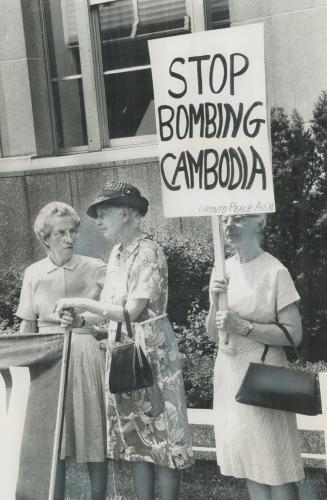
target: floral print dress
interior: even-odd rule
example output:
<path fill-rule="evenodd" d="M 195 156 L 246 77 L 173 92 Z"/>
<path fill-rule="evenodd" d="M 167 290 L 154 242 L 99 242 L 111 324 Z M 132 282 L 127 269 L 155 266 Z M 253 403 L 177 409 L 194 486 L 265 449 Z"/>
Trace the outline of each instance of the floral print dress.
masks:
<path fill-rule="evenodd" d="M 146 235 L 142 235 L 124 254 L 120 245 L 116 245 L 111 253 L 108 265 L 106 282 L 100 299 L 105 308 L 111 304 L 124 305 L 127 299 L 147 299 L 147 305 L 133 325 L 134 332 L 141 333 L 147 356 L 151 366 L 155 381 L 152 387 L 128 393 L 114 394 L 109 393 L 108 382 L 112 349 L 115 345 L 117 323 L 110 320 L 108 342 L 106 386 L 108 439 L 107 443 L 108 457 L 133 461 L 144 461 L 172 468 L 185 468 L 192 464 L 192 451 L 190 431 L 188 424 L 181 363 L 174 332 L 166 314 L 168 287 L 168 277 L 166 260 L 160 247 Z M 130 342 L 123 324 L 122 333 L 122 342 Z"/>

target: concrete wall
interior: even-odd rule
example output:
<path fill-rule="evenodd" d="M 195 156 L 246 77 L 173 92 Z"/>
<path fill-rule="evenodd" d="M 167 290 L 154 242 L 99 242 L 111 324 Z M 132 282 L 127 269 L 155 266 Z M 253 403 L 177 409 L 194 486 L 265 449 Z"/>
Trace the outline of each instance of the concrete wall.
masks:
<path fill-rule="evenodd" d="M 326 90 L 327 86 L 327 5 L 326 0 L 229 0 L 231 25 L 235 26 L 257 22 L 263 22 L 265 27 L 266 70 L 267 80 L 267 93 L 269 105 L 283 106 L 288 114 L 297 109 L 307 123 L 312 117 L 312 110 L 322 90 Z"/>
<path fill-rule="evenodd" d="M 87 208 L 103 185 L 107 180 L 124 180 L 136 185 L 149 200 L 150 204 L 149 212 L 144 221 L 144 229 L 159 238 L 175 238 L 186 237 L 191 241 L 209 234 L 210 230 L 210 218 L 176 218 L 166 219 L 163 215 L 158 163 L 156 159 L 145 159 L 137 162 L 130 161 L 106 163 L 66 169 L 55 169 L 51 171 L 39 171 L 37 175 L 32 173 L 0 174 L 0 258 L 1 266 L 6 265 L 21 268 L 45 255 L 44 251 L 33 235 L 33 224 L 38 211 L 48 202 L 56 200 L 67 202 L 73 206 L 81 216 L 81 235 L 78 241 L 77 252 L 86 255 L 101 257 L 106 259 L 110 250 L 110 246 L 99 233 L 93 220 L 85 214 Z"/>

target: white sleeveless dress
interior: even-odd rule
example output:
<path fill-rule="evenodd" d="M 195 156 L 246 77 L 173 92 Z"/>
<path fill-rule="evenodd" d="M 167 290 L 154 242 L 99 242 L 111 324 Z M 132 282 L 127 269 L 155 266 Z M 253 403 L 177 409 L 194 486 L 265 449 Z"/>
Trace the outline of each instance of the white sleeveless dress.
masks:
<path fill-rule="evenodd" d="M 285 483 L 299 481 L 305 477 L 300 452 L 298 434 L 295 415 L 285 411 L 267 409 L 241 404 L 235 401 L 235 396 L 240 386 L 250 362 L 260 362 L 264 346 L 246 337 L 231 334 L 228 351 L 224 347 L 221 339 L 215 366 L 214 383 L 215 432 L 218 464 L 222 474 L 239 478 L 246 478 L 266 485 L 280 485 Z M 264 251 L 255 259 L 242 265 L 235 256 L 227 260 L 227 274 L 229 278 L 228 295 L 229 308 L 237 312 L 241 318 L 260 323 L 276 323 L 277 313 L 285 307 L 300 300 L 288 270 L 277 259 Z M 286 355 L 281 347 L 270 347 L 266 359 L 266 363 L 281 366 L 287 366 Z"/>

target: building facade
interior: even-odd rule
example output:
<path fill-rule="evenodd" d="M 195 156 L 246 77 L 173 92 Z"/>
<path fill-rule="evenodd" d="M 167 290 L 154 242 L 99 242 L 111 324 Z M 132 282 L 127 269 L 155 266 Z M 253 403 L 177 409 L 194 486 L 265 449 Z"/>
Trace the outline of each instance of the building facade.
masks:
<path fill-rule="evenodd" d="M 23 266 L 41 256 L 41 250 L 32 235 L 33 222 L 38 211 L 45 203 L 57 199 L 70 203 L 82 214 L 103 182 L 108 179 L 122 179 L 137 185 L 150 200 L 151 210 L 145 227 L 154 233 L 171 237 L 194 237 L 210 231 L 210 222 L 207 218 L 185 219 L 164 219 L 162 212 L 151 68 L 147 45 L 148 39 L 172 36 L 206 30 L 214 30 L 256 22 L 264 23 L 268 106 L 283 106 L 287 114 L 296 108 L 307 122 L 311 119 L 312 109 L 327 81 L 327 34 L 326 30 L 327 10 L 326 0 L 6 0 L 2 0 L 0 27 L 0 181 L 1 231 L 0 252 L 3 262 Z M 79 252 L 103 257 L 103 244 L 89 219 L 83 215 Z"/>

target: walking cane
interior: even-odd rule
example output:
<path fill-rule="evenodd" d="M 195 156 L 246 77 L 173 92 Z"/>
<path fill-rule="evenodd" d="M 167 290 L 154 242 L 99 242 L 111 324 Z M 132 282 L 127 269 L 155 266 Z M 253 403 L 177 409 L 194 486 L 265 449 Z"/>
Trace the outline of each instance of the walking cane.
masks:
<path fill-rule="evenodd" d="M 72 331 L 70 327 L 66 327 L 65 329 L 62 361 L 58 400 L 56 421 L 51 469 L 49 491 L 48 500 L 53 500 L 56 476 L 58 456 L 60 452 L 62 442 L 64 422 L 64 418 L 66 401 L 67 386 L 69 362 L 71 347 L 71 343 Z M 69 307 L 68 311 L 73 314 L 73 309 Z"/>

